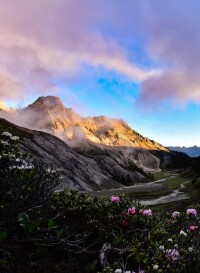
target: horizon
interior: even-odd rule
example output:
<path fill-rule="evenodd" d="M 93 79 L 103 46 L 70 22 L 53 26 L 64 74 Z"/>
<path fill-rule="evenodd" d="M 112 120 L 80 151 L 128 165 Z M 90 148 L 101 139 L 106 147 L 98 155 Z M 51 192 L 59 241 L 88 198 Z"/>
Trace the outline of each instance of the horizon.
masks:
<path fill-rule="evenodd" d="M 36 100 L 38 96 L 54 95 L 59 97 L 67 108 L 72 108 L 82 116 L 96 116 L 103 115 L 113 118 L 123 119 L 135 130 L 144 136 L 154 140 L 164 146 L 183 146 L 187 147 L 200 146 L 200 81 L 198 74 L 200 67 L 198 52 L 200 41 L 197 34 L 200 29 L 200 21 L 198 10 L 200 3 L 196 0 L 189 1 L 184 0 L 175 2 L 171 0 L 165 1 L 153 0 L 134 2 L 130 0 L 124 1 L 87 0 L 84 4 L 81 0 L 69 0 L 51 1 L 41 0 L 39 4 L 23 0 L 19 0 L 17 6 L 14 1 L 1 0 L 0 22 L 0 97 L 8 107 L 24 107 Z"/>

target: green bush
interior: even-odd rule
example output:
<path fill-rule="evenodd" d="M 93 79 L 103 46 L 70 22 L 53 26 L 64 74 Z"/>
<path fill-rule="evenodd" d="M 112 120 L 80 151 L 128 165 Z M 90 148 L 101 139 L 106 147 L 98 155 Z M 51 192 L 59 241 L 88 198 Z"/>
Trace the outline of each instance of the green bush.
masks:
<path fill-rule="evenodd" d="M 0 272 L 14 272 L 29 273 L 33 272 L 52 273 L 67 273 L 102 272 L 106 273 L 123 272 L 150 273 L 155 272 L 200 273 L 199 243 L 200 219 L 197 213 L 199 209 L 198 205 L 191 209 L 173 213 L 165 212 L 153 214 L 151 210 L 146 208 L 132 198 L 122 195 L 109 198 L 97 198 L 90 194 L 73 191 L 54 192 L 56 186 L 59 182 L 59 174 L 44 166 L 40 166 L 30 157 L 19 152 L 17 148 L 17 138 L 13 138 L 7 133 L 0 137 L 0 173 L 1 177 L 0 208 Z"/>

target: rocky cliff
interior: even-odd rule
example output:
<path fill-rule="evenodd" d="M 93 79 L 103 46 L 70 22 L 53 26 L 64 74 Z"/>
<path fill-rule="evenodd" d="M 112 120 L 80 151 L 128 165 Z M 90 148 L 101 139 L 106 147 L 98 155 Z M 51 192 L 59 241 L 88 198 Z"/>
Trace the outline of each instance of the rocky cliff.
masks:
<path fill-rule="evenodd" d="M 1 118 L 0 124 L 7 124 L 23 136 L 20 142 L 21 149 L 32 153 L 37 159 L 46 164 L 53 164 L 58 168 L 60 168 L 64 178 L 62 187 L 66 187 L 87 190 L 116 187 L 123 185 L 132 185 L 135 183 L 149 181 L 149 177 L 148 172 L 159 171 L 161 165 L 165 167 L 170 166 L 171 162 L 177 162 L 179 156 L 176 156 L 165 147 L 158 143 L 143 136 L 134 130 L 125 122 L 119 119 L 112 119 L 104 116 L 96 117 L 82 117 L 69 108 L 65 107 L 58 97 L 50 96 L 45 97 L 39 97 L 34 103 L 23 109 L 12 111 L 1 110 L 0 115 L 16 124 L 11 123 Z M 21 125 L 22 127 L 16 126 L 15 124 Z"/>
<path fill-rule="evenodd" d="M 65 142 L 53 135 L 40 131 L 32 130 L 17 126 L 12 123 L 0 118 L 0 134 L 4 131 L 8 131 L 20 137 L 19 147 L 22 151 L 27 152 L 32 155 L 34 159 L 47 166 L 52 166 L 60 171 L 63 177 L 63 181 L 61 185 L 57 185 L 59 189 L 69 188 L 88 191 L 106 188 L 119 187 L 123 185 L 131 185 L 137 182 L 143 182 L 148 181 L 148 177 L 140 169 L 136 168 L 136 164 L 132 164 L 132 169 L 125 166 L 119 160 L 117 161 L 108 154 L 107 156 L 102 156 L 102 154 L 96 154 L 90 157 L 84 156 L 76 152 Z"/>

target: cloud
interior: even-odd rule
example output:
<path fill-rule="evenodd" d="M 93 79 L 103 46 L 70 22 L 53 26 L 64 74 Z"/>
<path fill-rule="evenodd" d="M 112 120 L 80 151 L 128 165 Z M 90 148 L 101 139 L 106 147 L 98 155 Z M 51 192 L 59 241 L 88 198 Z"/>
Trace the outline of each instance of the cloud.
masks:
<path fill-rule="evenodd" d="M 162 1 L 155 0 L 149 5 L 144 18 L 143 19 L 143 29 L 142 31 L 148 42 L 146 46 L 147 51 L 153 60 L 157 61 L 165 65 L 165 68 L 159 76 L 156 75 L 144 80 L 141 85 L 141 91 L 139 101 L 142 103 L 151 105 L 156 102 L 164 101 L 169 99 L 176 104 L 184 104 L 190 102 L 195 102 L 200 103 L 200 79 L 199 75 L 200 71 L 199 53 L 200 43 L 200 37 L 198 34 L 200 31 L 200 21 L 198 11 L 200 7 L 200 2 L 195 0 L 189 1 Z"/>
<path fill-rule="evenodd" d="M 0 19 L 1 19 L 0 30 L 0 95 L 3 99 L 10 98 L 23 98 L 27 92 L 34 92 L 43 93 L 56 92 L 57 87 L 55 82 L 59 79 L 72 79 L 81 73 L 82 64 L 88 64 L 96 68 L 103 66 L 106 69 L 114 71 L 127 77 L 134 81 L 141 81 L 159 73 L 156 69 L 143 68 L 129 61 L 124 50 L 118 46 L 114 39 L 106 38 L 99 32 L 95 26 L 96 21 L 101 20 L 102 13 L 98 14 L 98 11 L 103 10 L 103 6 L 99 4 L 101 1 L 89 1 L 73 0 L 42 0 L 37 3 L 34 1 L 18 0 L 17 6 L 15 0 L 1 0 Z"/>
<path fill-rule="evenodd" d="M 141 79 L 141 88 L 138 100 L 137 102 L 144 105 L 154 106 L 156 104 L 168 100 L 176 104 L 185 104 L 192 101 L 200 103 L 200 79 L 199 75 L 200 71 L 199 51 L 200 45 L 200 21 L 199 16 L 200 2 L 197 0 L 186 1 L 188 0 L 179 0 L 175 1 L 171 0 L 146 0 L 134 1 L 128 0 L 123 2 L 116 0 L 115 2 L 111 0 L 107 5 L 107 19 L 112 14 L 110 21 L 112 33 L 115 35 L 115 39 L 121 43 L 130 46 L 133 42 L 139 43 L 141 48 L 143 57 L 146 56 L 148 60 L 152 65 L 160 68 L 160 73 L 155 73 L 151 76 L 145 79 Z M 135 54 L 141 54 L 139 51 Z"/>
<path fill-rule="evenodd" d="M 199 53 L 200 43 L 199 33 L 200 29 L 199 11 L 200 5 L 199 0 L 176 0 L 144 0 L 136 1 L 128 0 L 124 1 L 116 0 L 42 0 L 38 1 L 17 0 L 1 0 L 0 19 L 0 96 L 4 99 L 22 99 L 29 92 L 38 92 L 39 94 L 56 93 L 58 89 L 57 82 L 61 79 L 68 81 L 73 81 L 81 75 L 85 63 L 97 69 L 103 67 L 108 70 L 124 76 L 133 81 L 141 84 L 141 90 L 139 96 L 139 103 L 151 105 L 169 99 L 177 103 L 186 103 L 190 101 L 200 102 L 200 79 L 198 75 L 200 71 Z M 143 59 L 145 54 L 149 64 L 141 64 L 138 60 Z M 139 44 L 141 52 L 131 47 L 135 42 Z"/>
<path fill-rule="evenodd" d="M 200 103 L 200 82 L 198 74 L 192 74 L 187 71 L 183 71 L 179 70 L 170 70 L 164 73 L 157 77 L 152 77 L 142 83 L 142 86 L 139 101 L 140 103 L 145 104 L 153 105 L 156 101 L 163 101 L 168 98 L 174 104 L 185 104 L 186 102 L 193 101 Z"/>

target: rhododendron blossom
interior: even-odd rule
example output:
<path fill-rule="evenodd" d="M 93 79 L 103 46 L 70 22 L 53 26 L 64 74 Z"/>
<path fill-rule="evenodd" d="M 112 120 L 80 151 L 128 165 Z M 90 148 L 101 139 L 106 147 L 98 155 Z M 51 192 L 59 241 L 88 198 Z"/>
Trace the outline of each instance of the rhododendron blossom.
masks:
<path fill-rule="evenodd" d="M 179 250 L 173 249 L 169 249 L 167 250 L 166 251 L 166 258 L 172 259 L 173 261 L 177 261 L 180 257 L 180 255 L 178 251 Z"/>
<path fill-rule="evenodd" d="M 12 134 L 8 132 L 4 132 L 0 135 L 10 137 L 12 136 Z"/>
<path fill-rule="evenodd" d="M 159 266 L 157 264 L 153 266 L 154 271 L 155 270 L 158 270 Z"/>
<path fill-rule="evenodd" d="M 152 215 L 152 210 L 150 209 L 146 210 L 144 210 L 143 213 L 143 215 L 147 215 L 148 216 Z"/>
<path fill-rule="evenodd" d="M 184 235 L 186 238 L 187 234 L 188 233 L 185 233 L 182 229 L 180 232 L 180 235 Z"/>
<path fill-rule="evenodd" d="M 19 140 L 19 137 L 15 136 L 11 136 L 10 139 L 15 141 Z"/>
<path fill-rule="evenodd" d="M 187 214 L 190 215 L 196 216 L 197 214 L 197 213 L 196 209 L 190 208 L 191 209 L 187 209 Z"/>
<path fill-rule="evenodd" d="M 165 248 L 164 245 L 160 245 L 159 248 L 159 250 L 164 251 Z"/>
<path fill-rule="evenodd" d="M 191 231 L 193 231 L 197 229 L 199 227 L 195 226 L 190 226 L 189 229 Z"/>
<path fill-rule="evenodd" d="M 131 214 L 135 214 L 136 212 L 136 211 L 135 207 L 131 208 L 128 208 L 128 213 Z"/>
<path fill-rule="evenodd" d="M 143 214 L 143 210 L 141 208 L 139 211 L 139 214 L 143 215 L 141 214 Z"/>
<path fill-rule="evenodd" d="M 116 203 L 120 202 L 120 197 L 116 196 L 111 196 L 111 201 Z"/>
<path fill-rule="evenodd" d="M 129 226 L 129 224 L 130 224 L 128 220 L 125 220 L 123 223 L 124 226 Z"/>
<path fill-rule="evenodd" d="M 176 211 L 172 213 L 172 217 L 175 218 L 179 217 L 180 216 L 180 212 Z"/>

